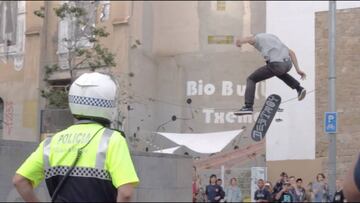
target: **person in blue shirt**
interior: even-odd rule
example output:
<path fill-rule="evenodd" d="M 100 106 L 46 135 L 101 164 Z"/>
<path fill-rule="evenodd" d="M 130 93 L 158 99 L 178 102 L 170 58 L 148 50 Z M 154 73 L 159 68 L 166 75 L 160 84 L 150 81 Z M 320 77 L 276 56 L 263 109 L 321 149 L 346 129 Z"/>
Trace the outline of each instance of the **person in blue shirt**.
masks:
<path fill-rule="evenodd" d="M 237 182 L 237 179 L 235 178 L 231 178 L 230 183 L 230 184 L 226 189 L 225 194 L 225 201 L 228 202 L 242 202 L 242 194 Z"/>
<path fill-rule="evenodd" d="M 213 174 L 210 176 L 209 185 L 206 186 L 205 195 L 206 193 L 206 202 L 220 202 L 220 200 L 224 198 L 223 194 L 224 194 L 222 187 L 217 184 L 217 178 L 215 174 Z"/>
<path fill-rule="evenodd" d="M 325 178 L 326 178 L 324 174 L 322 173 L 318 173 L 316 177 L 316 181 L 313 183 L 313 187 L 312 189 L 314 193 L 314 199 L 312 199 L 316 202 L 328 202 L 329 194 L 328 185 L 326 182 Z"/>
<path fill-rule="evenodd" d="M 271 193 L 265 188 L 265 184 L 263 179 L 259 179 L 257 184 L 258 186 L 258 190 L 255 191 L 254 198 L 256 202 L 269 202 L 271 199 Z"/>

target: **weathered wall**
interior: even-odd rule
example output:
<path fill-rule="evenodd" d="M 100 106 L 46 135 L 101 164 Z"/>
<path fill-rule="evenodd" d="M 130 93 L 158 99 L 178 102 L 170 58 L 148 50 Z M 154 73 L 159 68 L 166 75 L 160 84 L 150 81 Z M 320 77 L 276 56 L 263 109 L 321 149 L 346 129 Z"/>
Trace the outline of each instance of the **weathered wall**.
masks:
<path fill-rule="evenodd" d="M 58 35 L 58 22 L 53 12 L 53 8 L 57 6 L 60 2 L 45 2 L 45 7 L 48 17 L 44 21 L 33 15 L 33 11 L 41 7 L 44 2 L 31 2 L 26 4 L 32 9 L 27 9 L 27 21 L 34 22 L 34 26 L 27 22 L 29 27 L 26 40 L 26 48 L 25 67 L 19 72 L 14 71 L 11 65 L 1 65 L 2 70 L 12 70 L 0 73 L 0 93 L 5 103 L 5 113 L 8 113 L 6 118 L 11 118 L 11 132 L 15 134 L 10 136 L 4 133 L 4 139 L 12 139 L 26 141 L 36 141 L 40 138 L 39 129 L 40 125 L 39 121 L 40 115 L 34 113 L 45 107 L 45 103 L 37 104 L 40 98 L 38 90 L 43 87 L 41 69 L 45 65 L 54 63 L 58 61 L 57 51 Z M 191 159 L 178 156 L 155 155 L 135 153 L 134 160 L 140 177 L 143 181 L 139 186 L 134 198 L 135 201 L 191 201 Z M 122 87 L 125 91 L 127 86 L 131 86 L 131 71 L 128 67 L 129 51 L 129 20 L 133 15 L 131 11 L 132 2 L 111 2 L 110 19 L 100 24 L 106 26 L 111 35 L 103 42 L 115 54 L 117 67 L 106 71 L 110 71 L 120 78 Z M 15 170 L 34 148 L 36 144 L 28 143 L 21 143 L 9 141 L 1 141 L 0 148 L 0 163 L 10 163 L 6 165 L 2 164 L 0 177 L 1 189 L 0 200 L 18 200 L 17 195 L 11 185 L 11 179 Z M 134 81 L 133 85 L 147 92 L 143 87 L 149 87 L 150 92 L 157 88 L 149 86 L 147 82 L 151 82 L 146 76 L 140 80 Z M 137 73 L 147 73 L 149 77 L 154 73 L 151 67 L 145 72 L 143 65 L 148 64 L 147 61 L 142 61 L 133 72 Z M 62 79 L 70 77 L 64 69 L 54 74 L 52 79 Z M 125 122 L 123 127 L 127 128 L 130 119 L 126 110 L 126 102 L 122 110 Z M 22 97 L 34 99 L 35 103 L 22 104 Z M 45 190 L 40 188 L 41 197 L 47 197 Z M 119 95 L 126 101 L 128 95 L 126 91 L 124 95 Z M 29 127 L 25 128 L 21 126 L 34 126 L 35 131 Z M 9 103 L 12 99 L 20 102 Z M 152 130 L 155 124 L 146 129 Z M 50 127 L 50 131 L 58 129 Z M 156 121 L 155 115 L 151 120 Z M 46 26 L 40 27 L 44 22 Z M 147 108 L 140 112 L 146 112 Z M 151 111 L 156 111 L 154 107 Z"/>
<path fill-rule="evenodd" d="M 164 55 L 168 56 L 186 52 L 193 52 L 198 50 L 200 45 L 198 34 L 199 34 L 199 19 L 197 11 L 198 6 L 198 2 L 194 1 L 184 2 L 179 1 L 175 2 L 167 1 L 162 2 L 152 2 L 153 16 L 153 21 L 151 25 L 153 26 L 153 53 L 159 55 Z M 182 13 L 182 15 L 178 14 Z"/>
<path fill-rule="evenodd" d="M 191 179 L 192 167 L 192 158 L 176 155 L 169 155 L 141 152 L 133 152 L 133 158 L 141 183 L 136 189 L 133 200 L 135 202 L 175 202 L 173 201 L 182 202 L 190 202 L 192 197 Z"/>
<path fill-rule="evenodd" d="M 241 107 L 243 103 L 243 98 L 247 76 L 257 68 L 264 64 L 260 55 L 250 46 L 240 49 L 234 46 L 234 40 L 239 36 L 247 35 L 251 33 L 265 31 L 265 2 L 226 2 L 225 10 L 216 10 L 217 2 L 205 2 L 135 2 L 131 23 L 131 35 L 130 70 L 135 73 L 131 80 L 131 91 L 140 98 L 141 102 L 135 100 L 132 105 L 137 107 L 129 112 L 130 121 L 128 129 L 131 135 L 135 132 L 140 133 L 145 137 L 151 137 L 151 132 L 157 131 L 198 133 L 239 129 L 244 126 L 250 129 L 256 117 L 233 117 L 231 111 Z M 255 111 L 259 111 L 265 96 L 265 85 L 261 84 L 257 90 L 256 105 Z M 211 43 L 207 40 L 212 36 L 232 36 L 233 40 L 225 43 Z M 237 139 L 233 145 L 245 145 L 250 141 L 247 130 L 244 135 Z M 159 128 L 162 123 L 170 120 L 172 115 L 183 118 Z M 160 146 L 166 147 L 166 143 L 156 140 Z M 188 98 L 192 99 L 191 106 L 185 102 Z M 226 90 L 226 84 L 233 85 Z M 225 91 L 232 88 L 233 92 Z M 137 45 L 136 40 L 142 43 Z M 239 10 L 243 12 L 234 12 Z"/>
<path fill-rule="evenodd" d="M 41 113 L 41 133 L 56 133 L 72 125 L 75 119 L 71 113 L 69 109 L 46 109 L 48 110 L 43 110 Z"/>
<path fill-rule="evenodd" d="M 157 98 L 156 94 L 157 90 L 154 86 L 156 82 L 157 74 L 156 64 L 147 56 L 142 52 L 135 48 L 130 49 L 130 64 L 129 71 L 133 76 L 129 78 L 129 85 L 132 90 L 129 94 L 131 98 L 130 101 L 132 101 L 128 104 L 129 108 L 126 110 L 128 115 L 126 119 L 126 124 L 124 127 L 129 139 L 130 139 L 131 146 L 136 148 L 140 150 L 145 150 L 146 146 L 146 141 L 150 141 L 151 137 L 145 135 L 148 135 L 155 131 L 157 126 L 159 122 L 163 122 L 158 120 L 156 111 L 155 110 L 156 106 L 154 103 L 150 102 L 150 98 Z"/>
<path fill-rule="evenodd" d="M 1 134 L 2 139 L 9 140 L 36 141 L 40 139 L 41 124 L 47 125 L 50 123 L 41 123 L 41 109 L 47 108 L 45 99 L 40 96 L 40 90 L 43 90 L 45 85 L 43 71 L 45 65 L 50 65 L 58 63 L 59 20 L 54 11 L 54 8 L 59 6 L 60 1 L 30 1 L 25 3 L 25 25 L 24 38 L 25 46 L 23 67 L 19 69 L 15 67 L 13 58 L 11 55 L 7 58 L 2 57 L 7 53 L 0 53 L 1 58 L 0 63 L 1 72 L 0 77 L 0 97 L 4 102 L 4 128 Z M 126 85 L 127 77 L 122 77 L 127 70 L 128 64 L 128 49 L 129 45 L 128 36 L 128 19 L 130 15 L 130 2 L 111 2 L 110 9 L 110 18 L 101 23 L 98 14 L 97 25 L 104 26 L 111 35 L 103 41 L 104 46 L 110 49 L 115 55 L 116 67 L 111 69 L 100 70 L 104 72 L 111 72 L 122 81 L 122 87 Z M 69 72 L 66 70 L 61 70 L 51 75 L 50 80 L 60 80 L 69 78 Z M 45 7 L 45 18 L 40 18 L 34 15 L 34 11 L 39 9 Z M 126 113 L 126 108 L 122 105 L 122 112 Z M 88 72 L 90 70 L 83 70 L 78 73 Z M 101 11 L 102 5 L 99 5 L 98 10 Z M 126 95 L 121 95 L 124 99 L 125 100 Z M 61 123 L 57 128 L 62 127 Z M 50 125 L 56 125 L 55 122 Z"/>
<path fill-rule="evenodd" d="M 37 146 L 36 143 L 25 142 L 15 141 L 0 141 L 0 164 L 1 162 L 0 169 L 0 201 L 4 202 L 13 201 L 21 201 L 16 193 L 15 189 L 12 185 L 12 178 L 16 170 L 20 165 L 26 158 L 35 148 Z M 42 187 L 43 189 L 43 184 Z"/>
<path fill-rule="evenodd" d="M 339 114 L 337 140 L 337 176 L 342 176 L 348 169 L 352 160 L 358 155 L 360 144 L 360 129 L 359 125 L 360 119 L 358 115 L 360 108 L 357 104 L 360 98 L 360 92 L 359 88 L 360 82 L 359 78 L 360 74 L 360 61 L 358 54 L 360 51 L 360 27 L 358 25 L 360 17 L 360 8 L 350 8 L 350 9 L 337 10 L 336 29 L 336 110 Z M 316 15 L 316 71 L 316 86 L 317 90 L 316 97 L 316 156 L 328 158 L 328 136 L 323 132 L 324 127 L 323 122 L 324 116 L 324 112 L 328 111 L 328 12 L 318 12 Z M 327 161 L 323 161 L 324 168 L 327 168 Z"/>
<path fill-rule="evenodd" d="M 18 32 L 17 38 L 22 37 L 24 38 L 25 48 L 22 53 L 21 48 L 18 48 L 18 51 L 16 55 L 9 54 L 6 58 L 7 52 L 0 53 L 3 57 L 0 61 L 0 96 L 4 102 L 4 117 L 0 119 L 4 121 L 2 138 L 8 140 L 12 140 L 35 141 L 39 139 L 39 113 L 38 109 L 39 101 L 39 65 L 41 49 L 39 49 L 41 43 L 40 32 L 42 22 L 33 15 L 33 11 L 43 5 L 42 1 L 30 3 L 26 2 L 24 7 L 25 11 L 25 30 L 22 28 L 23 32 Z M 23 53 L 23 61 L 22 66 L 15 68 L 15 57 L 20 57 Z M 20 26 L 19 21 L 17 26 Z"/>

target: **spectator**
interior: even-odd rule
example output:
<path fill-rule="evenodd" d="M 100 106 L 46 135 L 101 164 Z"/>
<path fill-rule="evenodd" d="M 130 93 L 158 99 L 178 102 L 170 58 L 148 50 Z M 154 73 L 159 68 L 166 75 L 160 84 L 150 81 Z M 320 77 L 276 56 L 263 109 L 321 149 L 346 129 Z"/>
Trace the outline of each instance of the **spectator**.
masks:
<path fill-rule="evenodd" d="M 290 182 L 291 186 L 291 187 L 295 188 L 296 186 L 296 180 L 295 176 L 290 176 L 288 180 Z"/>
<path fill-rule="evenodd" d="M 216 182 L 217 185 L 222 186 L 222 179 L 218 178 Z"/>
<path fill-rule="evenodd" d="M 336 183 L 336 192 L 334 196 L 333 202 L 336 203 L 340 203 L 347 202 L 344 196 L 342 182 L 342 180 L 337 180 Z"/>
<path fill-rule="evenodd" d="M 206 186 L 205 195 L 206 193 L 205 199 L 206 197 L 206 202 L 221 202 L 219 201 L 223 198 L 222 195 L 223 194 L 222 187 L 218 185 L 217 184 L 217 178 L 215 174 L 213 174 L 210 176 L 209 185 Z"/>
<path fill-rule="evenodd" d="M 274 201 L 273 194 L 272 196 L 273 192 L 273 186 L 271 182 L 270 181 L 266 181 L 265 186 L 264 186 L 267 191 L 269 191 L 270 195 L 271 193 L 271 198 L 269 200 L 270 202 Z"/>
<path fill-rule="evenodd" d="M 289 191 L 289 192 L 293 197 L 294 201 L 295 199 L 295 195 L 296 181 L 295 176 L 290 176 L 288 180 L 290 184 Z"/>
<path fill-rule="evenodd" d="M 192 182 L 192 202 L 196 202 L 196 196 L 198 191 L 197 180 L 197 171 L 195 166 L 193 166 Z"/>
<path fill-rule="evenodd" d="M 299 177 L 296 181 L 296 185 L 294 191 L 294 202 L 304 202 L 306 199 L 306 192 L 304 188 L 302 186 L 303 180 L 300 178 Z"/>
<path fill-rule="evenodd" d="M 284 182 L 282 190 L 278 193 L 276 195 L 275 199 L 279 201 L 280 202 L 294 202 L 294 201 L 293 197 L 289 191 L 291 185 L 290 182 Z"/>
<path fill-rule="evenodd" d="M 220 202 L 224 202 L 225 194 L 224 187 L 223 189 L 222 183 L 222 179 L 218 178 L 216 184 L 221 187 L 221 189 L 220 193 L 221 197 Z"/>
<path fill-rule="evenodd" d="M 314 194 L 312 189 L 313 187 L 313 183 L 311 182 L 309 182 L 306 188 L 306 202 L 313 202 L 314 196 Z"/>
<path fill-rule="evenodd" d="M 200 187 L 198 192 L 196 196 L 196 202 L 205 202 L 206 201 L 206 197 L 203 187 Z"/>
<path fill-rule="evenodd" d="M 241 191 L 237 183 L 237 179 L 236 178 L 231 178 L 230 183 L 230 184 L 226 189 L 225 194 L 226 194 L 224 199 L 225 199 L 226 202 L 242 202 L 242 196 Z"/>
<path fill-rule="evenodd" d="M 313 201 L 316 202 L 328 202 L 329 197 L 328 186 L 326 182 L 325 181 L 325 175 L 322 173 L 318 173 L 316 177 L 316 182 L 313 183 L 313 185 L 312 189 L 314 194 L 314 198 Z"/>
<path fill-rule="evenodd" d="M 193 180 L 193 202 L 198 202 L 197 199 L 199 197 L 204 194 L 198 194 L 200 193 L 200 189 L 202 189 L 201 179 L 199 175 L 197 174 L 195 178 L 195 180 Z M 204 199 L 203 197 L 202 199 Z"/>
<path fill-rule="evenodd" d="M 273 186 L 271 182 L 272 181 L 266 181 L 265 186 L 265 187 L 271 194 L 273 191 Z"/>
<path fill-rule="evenodd" d="M 254 198 L 256 202 L 270 202 L 271 200 L 271 194 L 267 189 L 266 191 L 264 181 L 263 179 L 259 179 L 257 184 L 258 186 L 258 190 L 255 191 Z"/>
<path fill-rule="evenodd" d="M 192 182 L 192 202 L 196 202 L 196 197 L 197 193 L 196 182 L 194 179 Z"/>
<path fill-rule="evenodd" d="M 283 184 L 286 180 L 287 182 L 288 177 L 287 173 L 283 172 L 280 174 L 280 178 L 276 183 L 273 189 L 273 195 L 272 193 L 274 200 L 276 195 L 276 194 L 280 192 L 282 190 Z"/>

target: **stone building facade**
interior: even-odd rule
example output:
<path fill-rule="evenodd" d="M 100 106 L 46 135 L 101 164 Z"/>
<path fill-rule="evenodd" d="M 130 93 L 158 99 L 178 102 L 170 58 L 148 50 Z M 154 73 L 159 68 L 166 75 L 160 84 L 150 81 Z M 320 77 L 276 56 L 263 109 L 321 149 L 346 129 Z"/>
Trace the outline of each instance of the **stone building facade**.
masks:
<path fill-rule="evenodd" d="M 360 115 L 359 117 L 360 108 L 357 104 L 360 98 L 360 91 L 359 87 L 360 77 L 360 57 L 358 56 L 360 52 L 360 27 L 358 26 L 360 22 L 360 8 L 345 9 L 337 10 L 336 23 L 336 109 L 339 117 L 338 123 L 337 144 L 337 177 L 341 177 L 348 169 L 352 160 L 358 155 L 360 144 Z M 328 137 L 324 132 L 324 112 L 328 111 L 328 12 L 318 12 L 316 15 L 316 31 L 315 35 L 316 59 L 316 115 L 316 158 L 323 158 L 323 167 L 326 171 L 327 167 L 328 147 Z"/>
<path fill-rule="evenodd" d="M 72 121 L 64 121 L 59 123 L 60 128 L 55 126 L 49 127 L 49 123 L 60 120 L 54 118 L 59 115 L 56 111 L 53 115 L 43 114 L 43 110 L 48 109 L 47 103 L 41 95 L 41 90 L 44 89 L 45 65 L 51 65 L 56 63 L 60 65 L 60 70 L 51 75 L 49 79 L 54 86 L 66 86 L 69 82 L 69 72 L 64 64 L 64 51 L 59 45 L 62 38 L 69 36 L 70 31 L 69 27 L 71 22 L 67 22 L 61 21 L 56 17 L 53 9 L 65 1 L 5 1 L 0 3 L 0 12 L 3 16 L 0 21 L 0 67 L 1 71 L 0 78 L 0 112 L 3 122 L 0 126 L 0 138 L 4 140 L 14 140 L 35 142 L 41 140 L 41 133 L 54 133 Z M 98 26 L 105 26 L 110 35 L 101 43 L 112 52 L 117 54 L 115 56 L 116 67 L 111 69 L 105 68 L 99 71 L 106 72 L 112 72 L 115 76 L 119 76 L 121 72 L 126 72 L 128 58 L 128 34 L 130 11 L 130 2 L 88 1 L 85 6 L 93 8 L 89 14 L 92 18 L 94 24 Z M 42 19 L 34 14 L 34 11 L 38 10 L 43 7 L 45 17 Z M 78 74 L 91 70 L 84 67 Z"/>
<path fill-rule="evenodd" d="M 153 142 L 159 141 L 152 135 L 155 130 L 181 133 L 223 131 L 247 127 L 247 131 L 229 146 L 228 151 L 237 146 L 245 146 L 251 142 L 248 135 L 255 118 L 234 119 L 227 113 L 241 106 L 246 78 L 255 68 L 264 64 L 261 57 L 252 47 L 239 50 L 232 44 L 236 37 L 258 32 L 266 32 L 266 2 L 215 2 L 135 2 L 101 1 L 96 10 L 95 24 L 106 26 L 111 35 L 102 43 L 116 55 L 117 68 L 101 70 L 105 72 L 110 71 L 125 82 L 122 87 L 126 90 L 124 97 L 130 101 L 122 106 L 123 127 L 128 135 L 131 146 L 139 150 L 156 150 L 156 147 L 149 146 L 146 141 Z M 53 13 L 53 8 L 59 5 L 61 1 L 18 1 L 16 5 L 6 17 L 10 21 L 0 20 L 0 112 L 3 118 L 0 132 L 0 139 L 37 142 L 41 139 L 40 134 L 44 133 L 41 113 L 46 107 L 46 103 L 40 95 L 40 91 L 44 86 L 44 66 L 62 60 L 58 44 L 59 39 L 62 35 L 60 23 Z M 357 114 L 360 108 L 355 105 L 360 96 L 357 83 L 360 62 L 358 58 L 360 29 L 357 25 L 360 17 L 360 8 L 338 10 L 337 17 L 337 109 L 339 113 L 339 132 L 337 136 L 338 176 L 344 174 L 350 162 L 357 153 L 360 141 L 358 122 L 360 118 Z M 323 131 L 323 115 L 327 108 L 327 12 L 317 12 L 315 16 L 316 78 L 316 160 L 322 161 L 322 168 L 327 169 L 327 150 L 328 140 Z M 70 79 L 65 67 L 50 78 L 56 85 Z M 255 110 L 259 110 L 265 96 L 265 85 L 261 84 L 258 89 Z M 41 19 L 33 14 L 35 10 L 44 7 L 46 18 Z M 164 123 L 170 120 L 174 114 L 181 119 L 158 128 Z M 0 11 L 4 11 L 12 6 L 8 3 L 0 2 Z M 258 156 L 258 165 L 264 165 L 263 156 Z M 224 86 L 231 84 L 233 89 L 231 93 Z M 186 102 L 189 97 L 192 101 L 190 106 Z M 49 134 L 57 130 L 50 128 Z M 217 90 L 213 92 L 213 85 Z"/>

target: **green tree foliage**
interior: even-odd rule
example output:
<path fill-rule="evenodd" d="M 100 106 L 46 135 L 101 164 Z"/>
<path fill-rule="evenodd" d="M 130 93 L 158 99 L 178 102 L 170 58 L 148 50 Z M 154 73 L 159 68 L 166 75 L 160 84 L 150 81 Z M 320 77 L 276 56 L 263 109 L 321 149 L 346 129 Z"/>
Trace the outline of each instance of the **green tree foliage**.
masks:
<path fill-rule="evenodd" d="M 47 84 L 45 90 L 41 90 L 42 96 L 47 99 L 49 107 L 56 108 L 67 108 L 67 91 L 68 87 L 77 77 L 76 72 L 78 69 L 89 68 L 92 72 L 99 68 L 110 68 L 116 66 L 114 54 L 108 49 L 103 46 L 100 40 L 109 36 L 109 34 L 104 27 L 99 27 L 90 24 L 87 20 L 89 15 L 83 7 L 79 6 L 73 0 L 68 3 L 65 3 L 54 9 L 54 11 L 59 20 L 66 20 L 73 23 L 74 27 L 74 31 L 72 36 L 63 39 L 59 43 L 64 43 L 67 53 L 67 59 L 68 69 L 70 76 L 70 81 L 68 85 L 62 88 L 57 87 L 53 88 L 49 79 L 53 73 L 59 69 L 59 64 L 46 65 L 44 68 L 44 80 Z M 44 6 L 33 13 L 40 18 L 47 18 Z M 91 46 L 84 46 L 84 41 L 89 45 Z M 96 1 L 92 1 L 91 3 L 96 3 Z"/>

